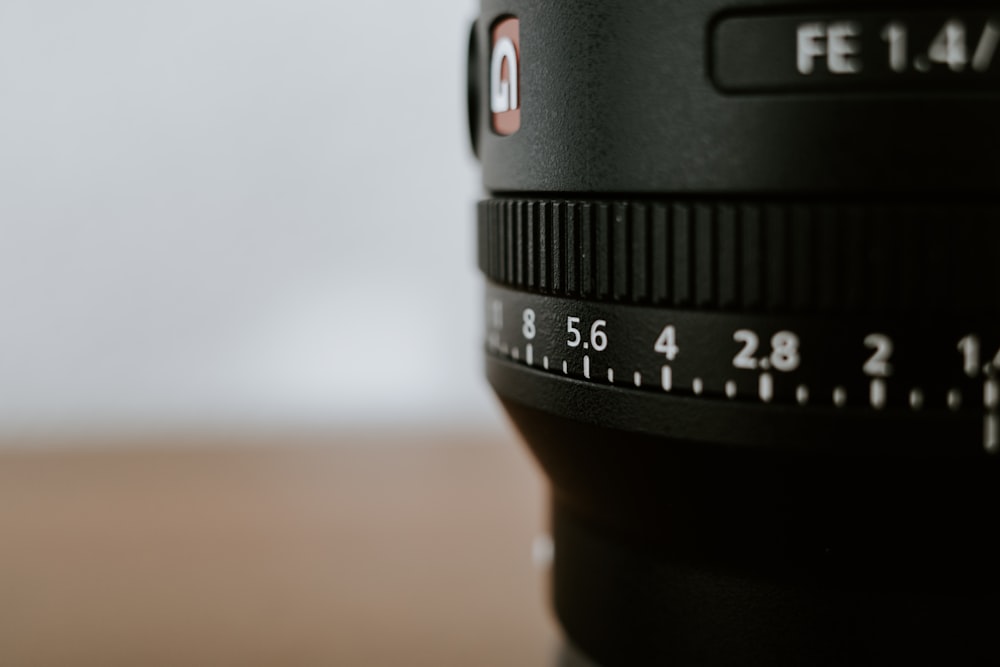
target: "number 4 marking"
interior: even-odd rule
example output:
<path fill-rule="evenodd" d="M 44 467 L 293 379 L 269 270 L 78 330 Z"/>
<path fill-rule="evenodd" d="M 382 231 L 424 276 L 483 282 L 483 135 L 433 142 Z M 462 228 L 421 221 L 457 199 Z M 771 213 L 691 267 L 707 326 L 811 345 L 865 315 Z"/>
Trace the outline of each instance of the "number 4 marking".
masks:
<path fill-rule="evenodd" d="M 662 331 L 654 346 L 654 351 L 664 354 L 668 361 L 673 361 L 679 353 L 679 349 L 676 342 L 676 328 L 672 325 L 667 325 Z"/>

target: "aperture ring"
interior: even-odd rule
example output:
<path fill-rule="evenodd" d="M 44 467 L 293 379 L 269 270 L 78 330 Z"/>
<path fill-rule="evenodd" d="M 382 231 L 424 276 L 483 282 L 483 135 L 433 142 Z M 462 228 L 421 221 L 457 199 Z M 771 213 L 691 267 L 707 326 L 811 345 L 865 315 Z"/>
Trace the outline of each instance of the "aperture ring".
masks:
<path fill-rule="evenodd" d="M 556 296 L 674 307 L 779 313 L 876 313 L 994 315 L 1000 308 L 1000 284 L 996 259 L 1000 250 L 1000 204 L 854 202 L 846 204 L 723 200 L 716 201 L 655 199 L 623 201 L 589 200 L 494 199 L 480 202 L 478 209 L 479 265 L 488 278 L 502 285 Z"/>

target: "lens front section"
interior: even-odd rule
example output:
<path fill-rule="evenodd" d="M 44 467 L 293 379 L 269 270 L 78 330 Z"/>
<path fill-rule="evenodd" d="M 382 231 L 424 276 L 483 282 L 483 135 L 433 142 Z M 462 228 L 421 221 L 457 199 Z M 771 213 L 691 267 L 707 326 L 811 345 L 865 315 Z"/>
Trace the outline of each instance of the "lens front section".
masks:
<path fill-rule="evenodd" d="M 998 550 L 985 530 L 997 512 L 1000 322 L 987 314 L 1000 306 L 997 290 L 978 284 L 1000 231 L 1000 209 L 984 206 L 843 205 L 706 202 L 496 199 L 479 205 L 480 266 L 488 278 L 484 314 L 488 378 L 554 484 L 555 604 L 571 638 L 607 664 L 633 664 L 637 660 L 703 661 L 719 636 L 732 632 L 716 664 L 861 664 L 902 659 L 909 651 L 954 653 L 958 637 L 967 656 L 986 656 L 991 651 L 983 623 L 993 617 Z M 927 246 L 942 231 L 934 263 L 911 263 L 905 253 Z M 918 644 L 903 641 L 915 632 L 925 636 Z M 975 242 L 950 244 L 949 236 Z"/>
<path fill-rule="evenodd" d="M 486 1 L 474 33 L 479 54 L 470 65 L 482 93 L 473 130 L 490 196 L 478 206 L 478 261 L 486 280 L 483 320 L 487 377 L 553 485 L 554 606 L 569 639 L 601 664 L 864 665 L 947 660 L 949 665 L 995 662 L 999 551 L 990 529 L 1000 511 L 1000 162 L 983 157 L 1000 139 L 990 118 L 1000 111 L 990 50 L 1000 17 L 931 5 L 874 11 L 806 2 L 769 7 L 675 0 L 624 7 L 603 2 L 524 4 Z M 518 128 L 504 135 L 493 117 L 519 105 Z"/>

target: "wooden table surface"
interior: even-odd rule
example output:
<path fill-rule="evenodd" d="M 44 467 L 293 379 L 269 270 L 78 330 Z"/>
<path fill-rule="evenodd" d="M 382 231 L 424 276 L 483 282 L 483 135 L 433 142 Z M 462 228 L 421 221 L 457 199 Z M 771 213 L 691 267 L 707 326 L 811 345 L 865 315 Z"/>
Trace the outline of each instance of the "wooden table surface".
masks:
<path fill-rule="evenodd" d="M 551 666 L 560 663 L 558 633 L 547 603 L 546 573 L 531 561 L 532 539 L 544 532 L 546 487 L 533 461 L 513 436 L 473 434 L 388 434 L 236 440 L 176 440 L 0 448 L 0 665 L 234 665 Z"/>

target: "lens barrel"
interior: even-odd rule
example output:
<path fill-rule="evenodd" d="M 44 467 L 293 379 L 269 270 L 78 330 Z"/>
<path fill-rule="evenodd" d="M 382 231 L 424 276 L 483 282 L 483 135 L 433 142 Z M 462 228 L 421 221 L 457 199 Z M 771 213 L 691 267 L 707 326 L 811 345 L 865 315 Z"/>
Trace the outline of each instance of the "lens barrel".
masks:
<path fill-rule="evenodd" d="M 961 9 L 942 3 L 731 2 L 704 0 L 536 2 L 483 0 L 469 49 L 469 119 L 488 197 L 478 208 L 478 262 L 485 276 L 486 373 L 492 385 L 552 483 L 555 609 L 570 640 L 603 665 L 874 665 L 940 659 L 952 664 L 986 664 L 1000 659 L 993 637 L 1000 621 L 1000 551 L 993 533 L 1000 511 L 1000 24 L 1000 11 L 982 5 Z"/>

